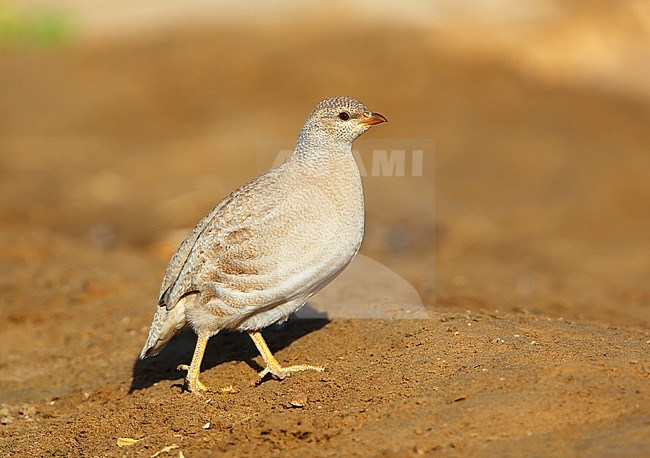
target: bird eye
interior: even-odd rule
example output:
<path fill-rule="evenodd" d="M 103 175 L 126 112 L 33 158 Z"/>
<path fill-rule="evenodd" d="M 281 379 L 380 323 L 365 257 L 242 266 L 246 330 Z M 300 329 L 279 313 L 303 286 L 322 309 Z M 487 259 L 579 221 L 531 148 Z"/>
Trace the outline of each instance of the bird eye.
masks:
<path fill-rule="evenodd" d="M 350 119 L 350 115 L 348 112 L 344 111 L 340 113 L 338 115 L 340 119 L 346 121 Z"/>

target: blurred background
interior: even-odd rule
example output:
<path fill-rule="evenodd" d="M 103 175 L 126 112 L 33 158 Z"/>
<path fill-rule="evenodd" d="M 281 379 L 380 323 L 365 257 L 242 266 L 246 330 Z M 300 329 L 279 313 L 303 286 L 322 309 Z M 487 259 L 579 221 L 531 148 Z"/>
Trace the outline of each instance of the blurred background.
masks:
<path fill-rule="evenodd" d="M 353 95 L 391 120 L 368 133 L 359 144 L 426 145 L 422 176 L 365 177 L 368 233 L 361 252 L 396 272 L 414 286 L 427 306 L 520 310 L 641 327 L 650 325 L 650 3 L 645 0 L 551 1 L 484 0 L 378 3 L 367 0 L 330 2 L 327 11 L 304 2 L 133 1 L 29 0 L 18 2 L 0 1 L 0 235 L 18 259 L 62 239 L 77 249 L 99 252 L 126 250 L 149 260 L 152 295 L 169 258 L 188 230 L 221 198 L 259 173 L 259 147 L 273 141 L 291 145 L 316 102 L 332 95 Z M 30 277 L 13 276 L 8 258 L 3 264 L 4 292 L 28 288 Z M 65 269 L 74 258 L 44 260 Z"/>

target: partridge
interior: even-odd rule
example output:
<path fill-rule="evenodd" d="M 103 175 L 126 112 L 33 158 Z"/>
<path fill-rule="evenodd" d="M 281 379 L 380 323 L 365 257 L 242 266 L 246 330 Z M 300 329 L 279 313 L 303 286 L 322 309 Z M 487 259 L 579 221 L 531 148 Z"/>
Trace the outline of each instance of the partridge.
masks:
<path fill-rule="evenodd" d="M 244 185 L 225 198 L 201 220 L 182 243 L 170 261 L 163 279 L 152 325 L 140 359 L 155 355 L 183 328 L 191 326 L 198 336 L 191 364 L 178 367 L 187 371 L 186 384 L 188 391 L 199 393 L 208 389 L 199 379 L 200 368 L 208 339 L 224 329 L 248 332 L 264 360 L 266 367 L 259 375 L 263 377 L 269 374 L 281 379 L 294 372 L 309 370 L 323 371 L 322 367 L 303 364 L 284 367 L 279 364 L 264 341 L 261 330 L 275 323 L 282 322 L 345 269 L 358 252 L 364 233 L 364 200 L 360 173 L 352 154 L 352 142 L 372 126 L 388 121 L 383 115 L 371 112 L 357 99 L 338 96 L 321 101 L 309 116 L 299 135 L 295 150 L 285 163 Z"/>

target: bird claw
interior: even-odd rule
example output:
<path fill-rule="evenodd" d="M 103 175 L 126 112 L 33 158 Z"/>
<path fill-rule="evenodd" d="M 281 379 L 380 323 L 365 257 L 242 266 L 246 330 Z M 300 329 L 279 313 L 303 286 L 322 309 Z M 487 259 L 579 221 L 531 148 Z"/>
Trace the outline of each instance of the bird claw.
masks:
<path fill-rule="evenodd" d="M 198 380 L 197 380 L 192 383 L 192 381 L 187 381 L 188 390 L 193 393 L 196 394 L 204 394 L 210 392 L 212 392 L 212 389 L 208 387 Z"/>
<path fill-rule="evenodd" d="M 232 385 L 221 387 L 217 390 L 212 389 L 204 384 L 196 377 L 192 379 L 189 374 L 189 366 L 185 364 L 182 364 L 177 367 L 178 370 L 183 370 L 188 371 L 188 375 L 185 379 L 186 388 L 188 391 L 198 395 L 209 393 L 213 393 L 217 391 L 222 393 L 235 394 L 240 391 Z"/>
<path fill-rule="evenodd" d="M 201 382 L 198 378 L 198 376 L 192 377 L 190 373 L 190 366 L 185 364 L 177 365 L 177 370 L 181 370 L 188 371 L 185 381 L 186 389 L 190 392 L 198 395 L 206 393 L 212 391 L 212 390 Z"/>
<path fill-rule="evenodd" d="M 318 372 L 322 372 L 326 369 L 320 366 L 302 365 L 292 365 L 294 366 L 283 367 L 279 366 L 275 367 L 268 366 L 262 371 L 258 375 L 260 379 L 263 379 L 266 375 L 271 374 L 277 379 L 282 380 L 288 376 L 295 372 L 299 372 L 309 370 L 314 370 Z"/>

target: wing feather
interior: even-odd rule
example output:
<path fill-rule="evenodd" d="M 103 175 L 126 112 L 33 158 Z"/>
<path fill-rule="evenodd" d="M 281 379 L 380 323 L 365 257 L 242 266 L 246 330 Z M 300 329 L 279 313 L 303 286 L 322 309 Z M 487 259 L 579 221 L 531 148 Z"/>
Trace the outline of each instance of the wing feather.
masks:
<path fill-rule="evenodd" d="M 249 223 L 253 220 L 262 221 L 266 215 L 271 214 L 280 202 L 274 176 L 281 172 L 282 166 L 248 183 L 235 191 L 225 198 L 204 217 L 183 241 L 171 259 L 162 282 L 158 304 L 171 310 L 183 296 L 198 291 L 197 277 L 207 259 L 219 259 L 219 254 L 227 248 L 235 246 L 245 241 L 250 234 Z"/>

